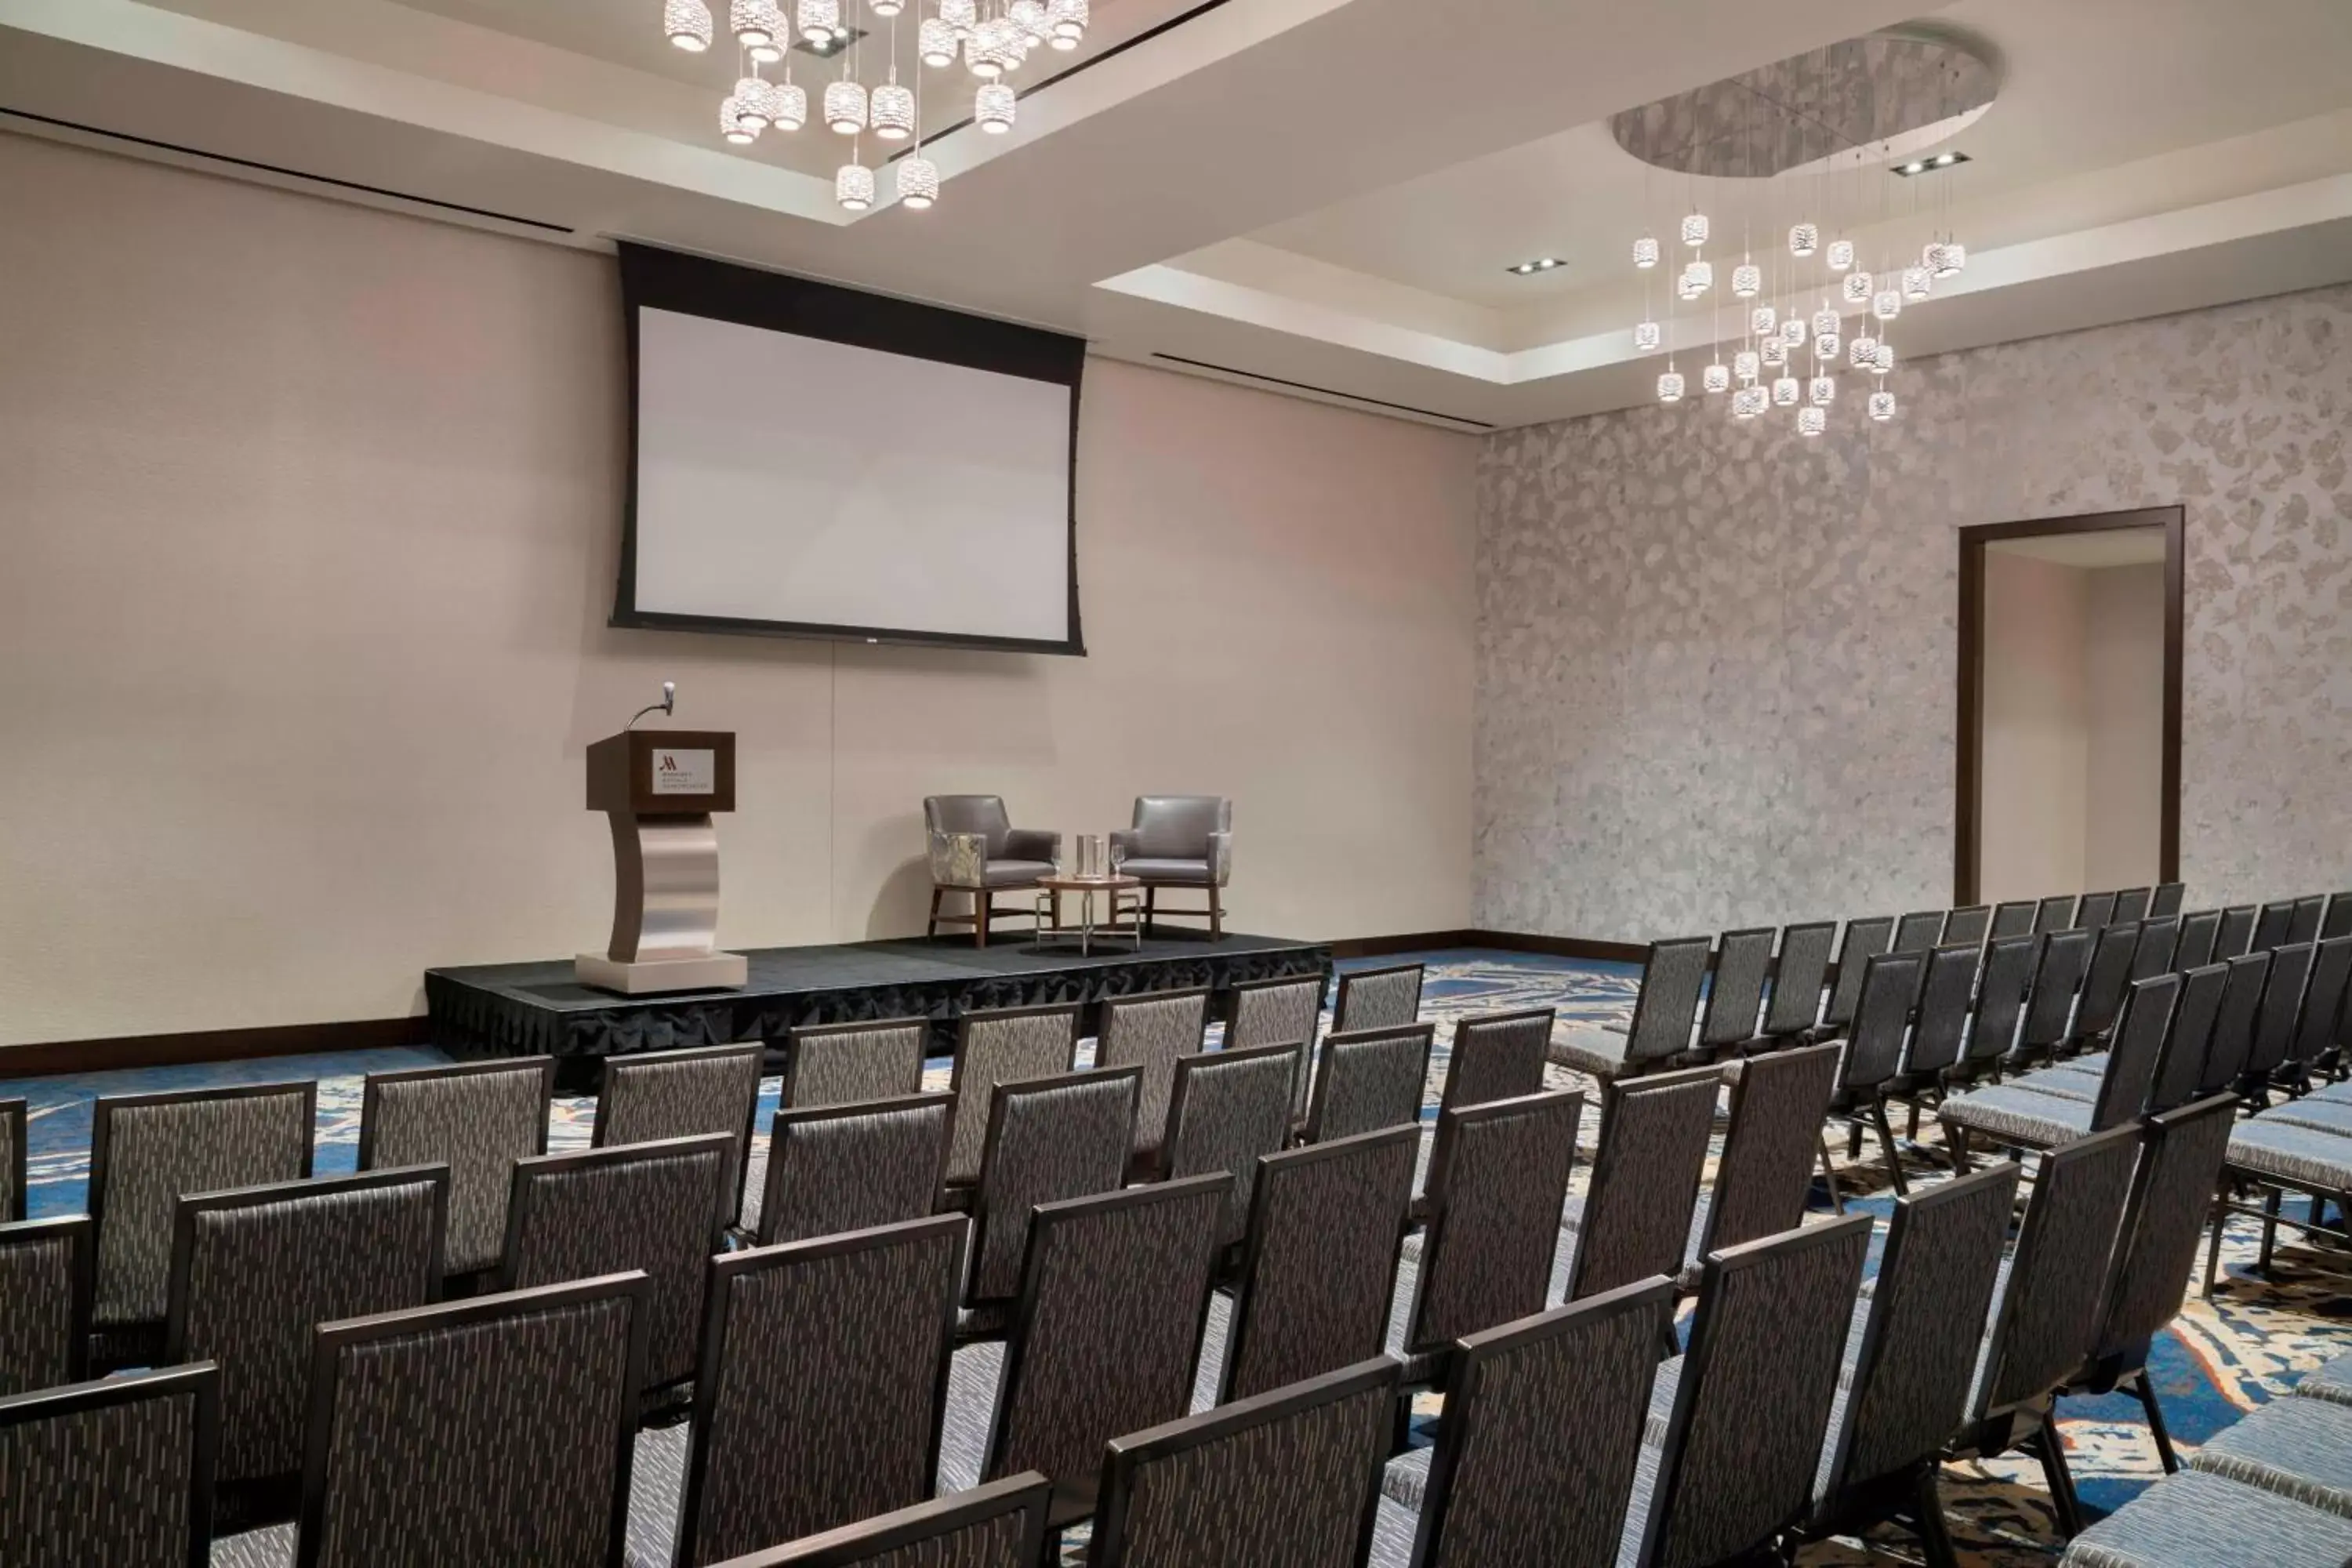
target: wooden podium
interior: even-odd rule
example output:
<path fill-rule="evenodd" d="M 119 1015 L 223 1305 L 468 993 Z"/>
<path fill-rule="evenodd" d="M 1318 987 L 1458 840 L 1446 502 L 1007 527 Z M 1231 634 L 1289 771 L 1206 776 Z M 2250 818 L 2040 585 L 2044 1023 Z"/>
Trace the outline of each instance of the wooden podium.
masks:
<path fill-rule="evenodd" d="M 628 995 L 742 986 L 748 978 L 745 957 L 714 949 L 719 892 L 719 855 L 713 814 L 734 810 L 734 735 L 721 731 L 625 731 L 592 744 L 587 751 L 586 805 L 609 816 L 614 854 L 615 898 L 612 935 L 605 952 L 578 954 L 574 972 L 581 984 Z"/>

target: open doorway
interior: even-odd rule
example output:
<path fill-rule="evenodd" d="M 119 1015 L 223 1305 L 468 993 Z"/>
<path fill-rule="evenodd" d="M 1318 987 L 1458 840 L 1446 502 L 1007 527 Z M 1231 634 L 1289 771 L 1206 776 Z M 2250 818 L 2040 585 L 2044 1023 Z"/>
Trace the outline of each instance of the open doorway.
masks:
<path fill-rule="evenodd" d="M 2176 507 L 1960 529 L 1958 702 L 1955 899 L 1961 905 L 2155 884 L 2178 879 L 2183 513 Z"/>

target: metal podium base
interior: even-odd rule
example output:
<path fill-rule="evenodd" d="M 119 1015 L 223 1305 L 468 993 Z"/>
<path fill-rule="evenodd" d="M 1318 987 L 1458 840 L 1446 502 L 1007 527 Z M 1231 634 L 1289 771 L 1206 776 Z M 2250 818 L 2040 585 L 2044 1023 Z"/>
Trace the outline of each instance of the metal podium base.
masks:
<path fill-rule="evenodd" d="M 575 976 L 581 984 L 632 996 L 667 992 L 741 987 L 748 983 L 748 962 L 742 954 L 716 952 L 704 956 L 630 962 L 614 961 L 603 953 L 580 953 L 575 960 Z"/>

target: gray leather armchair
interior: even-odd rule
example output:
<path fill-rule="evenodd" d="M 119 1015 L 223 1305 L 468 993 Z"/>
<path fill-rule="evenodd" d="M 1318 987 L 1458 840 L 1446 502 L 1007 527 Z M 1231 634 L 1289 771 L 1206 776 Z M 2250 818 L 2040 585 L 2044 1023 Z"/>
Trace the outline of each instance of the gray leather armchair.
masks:
<path fill-rule="evenodd" d="M 1035 888 L 1039 879 L 1055 871 L 1062 836 L 1054 832 L 1013 828 L 1002 797 L 992 795 L 939 795 L 925 798 L 924 810 L 933 889 L 927 936 L 935 935 L 941 923 L 969 923 L 973 929 L 975 947 L 987 945 L 992 919 L 1003 912 L 1034 917 L 1034 904 L 1026 901 L 1000 910 L 992 902 L 997 892 Z M 972 910 L 969 915 L 942 914 L 941 900 L 950 892 L 969 894 Z"/>
<path fill-rule="evenodd" d="M 1156 894 L 1162 888 L 1201 889 L 1208 900 L 1204 910 L 1171 910 L 1170 914 L 1207 917 L 1213 940 L 1222 935 L 1222 890 L 1229 879 L 1231 868 L 1231 801 L 1228 797 L 1199 795 L 1159 795 L 1136 797 L 1131 828 L 1112 833 L 1112 848 L 1123 852 L 1122 871 L 1142 880 L 1145 899 L 1144 923 L 1148 931 L 1158 911 Z"/>

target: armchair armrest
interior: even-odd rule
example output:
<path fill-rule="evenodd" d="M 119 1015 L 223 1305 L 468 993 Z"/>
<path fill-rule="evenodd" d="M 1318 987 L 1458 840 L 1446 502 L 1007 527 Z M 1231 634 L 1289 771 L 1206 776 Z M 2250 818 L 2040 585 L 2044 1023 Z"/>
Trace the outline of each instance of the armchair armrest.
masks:
<path fill-rule="evenodd" d="M 929 857 L 931 878 L 938 886 L 976 889 L 985 885 L 986 837 L 982 834 L 933 832 L 929 836 Z"/>
<path fill-rule="evenodd" d="M 1015 828 L 1008 831 L 1003 858 L 1052 862 L 1058 859 L 1062 836 L 1059 832 Z"/>
<path fill-rule="evenodd" d="M 1108 836 L 1108 849 L 1118 852 L 1122 858 L 1135 857 L 1139 847 L 1139 836 L 1134 829 L 1112 829 Z"/>
<path fill-rule="evenodd" d="M 1209 856 L 1211 877 L 1214 886 L 1223 887 L 1228 885 L 1231 869 L 1233 835 L 1228 830 L 1209 834 Z"/>

